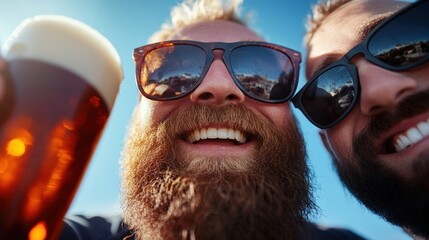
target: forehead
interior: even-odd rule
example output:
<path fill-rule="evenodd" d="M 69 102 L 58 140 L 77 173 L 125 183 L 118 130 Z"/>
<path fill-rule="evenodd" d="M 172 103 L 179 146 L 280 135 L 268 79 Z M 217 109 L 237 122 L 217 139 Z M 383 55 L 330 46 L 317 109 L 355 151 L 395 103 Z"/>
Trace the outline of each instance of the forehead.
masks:
<path fill-rule="evenodd" d="M 257 34 L 245 26 L 234 22 L 223 20 L 215 20 L 213 21 L 209 21 L 193 24 L 176 31 L 173 35 L 169 37 L 169 40 L 191 40 L 205 42 L 225 42 L 246 41 L 250 40 L 255 41 L 263 41 L 263 39 Z"/>
<path fill-rule="evenodd" d="M 318 63 L 324 60 L 324 58 L 333 54 L 339 56 L 343 55 L 362 40 L 365 31 L 363 31 L 366 27 L 371 26 L 371 22 L 377 22 L 378 19 L 386 17 L 406 5 L 408 3 L 391 0 L 353 0 L 340 7 L 330 14 L 328 16 L 314 34 L 313 37 L 309 43 L 307 61 L 307 76 L 311 76 L 317 69 Z"/>

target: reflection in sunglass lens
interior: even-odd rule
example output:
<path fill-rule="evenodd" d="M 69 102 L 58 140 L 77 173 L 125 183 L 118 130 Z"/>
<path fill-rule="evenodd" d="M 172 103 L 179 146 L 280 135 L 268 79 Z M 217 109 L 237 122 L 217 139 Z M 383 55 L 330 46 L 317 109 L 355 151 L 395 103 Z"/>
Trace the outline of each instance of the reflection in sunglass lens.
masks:
<path fill-rule="evenodd" d="M 293 66 L 290 59 L 282 52 L 270 48 L 259 46 L 244 46 L 233 50 L 230 55 L 230 61 L 233 73 L 242 86 L 248 93 L 254 97 L 267 100 L 280 100 L 288 98 L 292 94 L 293 82 Z"/>
<path fill-rule="evenodd" d="M 381 61 L 393 67 L 405 67 L 409 65 L 417 63 L 429 56 L 429 17 L 427 16 L 428 6 L 429 2 L 424 4 L 427 7 L 419 6 L 406 13 L 399 16 L 386 24 L 373 35 L 369 42 L 368 48 L 371 53 Z"/>
<path fill-rule="evenodd" d="M 314 122 L 322 126 L 326 126 L 333 123 L 343 115 L 350 107 L 355 97 L 356 91 L 355 87 L 353 83 L 353 79 L 348 69 L 344 66 L 336 66 L 323 73 L 314 81 L 312 83 L 303 94 L 302 100 L 302 104 L 306 112 Z"/>
<path fill-rule="evenodd" d="M 186 45 L 176 45 L 174 46 L 167 46 L 155 49 L 148 53 L 145 57 L 145 63 L 142 67 L 140 80 L 145 93 L 152 96 L 162 98 L 170 98 L 179 96 L 190 91 L 196 85 L 198 80 L 202 73 L 206 58 L 205 51 L 197 47 Z"/>

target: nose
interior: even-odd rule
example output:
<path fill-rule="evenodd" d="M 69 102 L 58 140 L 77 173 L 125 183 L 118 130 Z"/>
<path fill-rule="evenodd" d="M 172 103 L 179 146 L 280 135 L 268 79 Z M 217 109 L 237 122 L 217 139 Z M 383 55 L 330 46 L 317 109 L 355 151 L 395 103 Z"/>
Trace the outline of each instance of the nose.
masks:
<path fill-rule="evenodd" d="M 385 111 L 391 110 L 405 96 L 415 91 L 418 84 L 416 80 L 405 75 L 403 73 L 390 71 L 375 65 L 363 59 L 359 59 L 354 63 L 357 68 L 361 87 L 360 105 L 362 113 L 370 116 Z"/>
<path fill-rule="evenodd" d="M 222 53 L 215 51 L 215 58 L 210 67 L 202 82 L 198 87 L 190 96 L 191 101 L 195 103 L 200 103 L 221 105 L 228 104 L 236 104 L 244 102 L 245 97 L 244 93 L 240 90 L 234 82 L 229 72 L 221 58 Z"/>

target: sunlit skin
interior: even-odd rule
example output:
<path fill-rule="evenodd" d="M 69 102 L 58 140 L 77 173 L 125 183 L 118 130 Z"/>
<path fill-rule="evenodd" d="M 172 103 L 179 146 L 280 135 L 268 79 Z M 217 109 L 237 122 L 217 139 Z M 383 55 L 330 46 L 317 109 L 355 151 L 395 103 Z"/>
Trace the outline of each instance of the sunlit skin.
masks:
<path fill-rule="evenodd" d="M 392 72 L 372 64 L 360 56 L 352 58 L 352 62 L 357 68 L 361 86 L 360 101 L 349 114 L 340 123 L 329 129 L 321 131 L 322 138 L 329 151 L 338 159 L 349 161 L 352 153 L 352 141 L 364 128 L 372 117 L 380 113 L 393 111 L 399 102 L 406 97 L 429 88 L 429 68 L 428 64 L 407 71 L 397 72 Z M 385 17 L 407 4 L 386 0 L 355 0 L 344 5 L 328 16 L 309 44 L 309 53 L 307 61 L 307 79 L 312 76 L 328 58 L 339 59 L 353 47 L 361 41 L 362 37 L 358 34 L 367 23 L 380 17 Z M 389 166 L 405 178 L 409 177 L 413 160 L 419 155 L 429 151 L 429 139 L 427 137 L 401 152 L 384 154 L 378 156 L 383 165 Z M 425 113 L 402 121 L 394 126 L 382 135 L 377 144 L 384 144 L 387 138 L 394 136 L 414 126 L 418 123 L 429 118 L 429 111 Z"/>
<path fill-rule="evenodd" d="M 176 111 L 192 104 L 209 104 L 215 106 L 222 106 L 230 104 L 242 105 L 259 115 L 263 115 L 270 120 L 273 124 L 278 125 L 285 119 L 292 119 L 289 103 L 273 104 L 263 103 L 249 98 L 236 86 L 221 59 L 221 52 L 213 62 L 207 74 L 201 84 L 194 92 L 187 96 L 178 100 L 168 101 L 153 101 L 142 97 L 139 105 L 141 113 L 141 117 L 147 121 L 152 121 L 158 123 L 167 118 Z M 216 20 L 217 21 L 205 22 L 191 25 L 177 31 L 171 36 L 169 40 L 192 40 L 204 42 L 224 42 L 249 41 L 264 41 L 261 37 L 244 26 L 230 21 Z M 197 144 L 193 144 L 178 138 L 176 140 L 180 147 L 192 157 L 187 159 L 193 159 L 193 156 L 241 156 L 249 154 L 255 146 L 255 141 L 251 140 L 244 144 L 238 146 L 229 140 L 209 140 L 201 141 Z M 228 127 L 227 123 L 219 123 L 219 125 L 209 127 Z"/>

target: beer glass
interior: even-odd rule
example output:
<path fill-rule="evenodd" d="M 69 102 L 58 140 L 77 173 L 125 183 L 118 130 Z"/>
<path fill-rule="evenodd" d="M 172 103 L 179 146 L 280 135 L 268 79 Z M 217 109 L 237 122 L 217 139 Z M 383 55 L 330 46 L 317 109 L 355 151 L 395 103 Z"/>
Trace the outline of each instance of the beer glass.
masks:
<path fill-rule="evenodd" d="M 62 228 L 63 218 L 79 185 L 113 105 L 123 76 L 119 56 L 110 42 L 92 28 L 76 20 L 61 16 L 42 15 L 25 20 L 5 42 L 2 48 L 2 56 L 7 64 L 5 77 L 7 87 L 0 118 L 0 239 L 26 239 L 31 240 L 54 239 Z"/>

